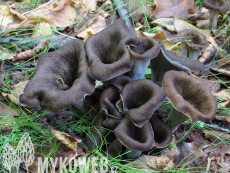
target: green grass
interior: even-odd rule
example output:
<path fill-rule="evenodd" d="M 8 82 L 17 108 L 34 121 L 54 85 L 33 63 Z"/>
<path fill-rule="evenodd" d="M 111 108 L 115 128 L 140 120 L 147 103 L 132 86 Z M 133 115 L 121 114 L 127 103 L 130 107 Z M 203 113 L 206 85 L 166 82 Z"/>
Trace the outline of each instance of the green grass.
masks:
<path fill-rule="evenodd" d="M 0 157 L 6 143 L 10 143 L 14 147 L 16 147 L 24 133 L 29 133 L 30 136 L 35 147 L 41 148 L 42 146 L 47 145 L 47 143 L 51 145 L 51 150 L 50 154 L 46 156 L 53 157 L 60 148 L 60 142 L 55 139 L 50 130 L 55 129 L 62 131 L 64 131 L 64 127 L 54 127 L 51 123 L 51 125 L 42 120 L 48 113 L 43 113 L 38 109 L 30 109 L 24 108 L 19 105 L 15 105 L 12 101 L 8 100 L 8 102 L 10 105 L 9 109 L 18 113 L 18 117 L 10 117 L 6 115 L 0 115 L 0 118 L 8 118 L 14 120 L 14 122 L 9 121 L 6 125 L 13 126 L 13 128 L 11 132 L 7 134 L 1 130 L 0 151 Z M 77 135 L 81 135 L 89 133 L 92 127 L 91 122 L 87 121 L 84 117 L 80 117 L 76 115 L 69 114 L 68 116 L 74 118 L 74 120 L 65 124 L 71 132 Z M 10 93 L 11 91 L 10 84 L 18 79 L 16 78 L 11 80 L 10 77 L 12 74 L 7 73 L 16 70 L 21 70 L 22 74 L 21 75 L 25 76 L 25 80 L 29 80 L 33 75 L 35 68 L 27 68 L 22 66 L 30 61 L 31 62 L 35 62 L 35 56 L 23 63 L 5 71 L 5 80 L 6 85 L 5 90 Z M 108 157 L 108 164 L 110 168 L 115 167 L 121 172 L 136 172 L 141 173 L 145 171 L 143 171 L 134 169 L 134 168 L 123 165 L 131 161 L 123 160 L 118 158 L 114 158 Z M 230 140 L 222 137 L 222 136 L 214 134 L 205 126 L 201 126 L 201 124 L 188 121 L 190 124 L 190 130 L 186 132 L 184 136 L 173 144 L 167 147 L 175 147 L 175 144 L 180 142 L 184 140 L 190 133 L 194 128 L 201 129 L 207 131 L 212 134 L 218 139 L 220 140 L 220 143 L 225 143 L 229 145 Z M 185 172 L 193 169 L 194 167 L 189 168 L 185 168 L 185 166 L 193 161 L 197 157 L 193 158 L 192 155 L 181 168 L 176 168 L 170 172 Z M 172 106 L 168 101 L 164 101 L 159 110 L 170 114 Z M 104 157 L 104 152 L 101 147 L 97 150 L 92 151 L 88 154 L 90 158 L 93 156 Z M 228 82 L 224 82 L 220 79 L 221 74 L 211 73 L 210 76 L 216 78 L 218 82 L 225 86 L 226 88 L 230 89 Z M 227 115 L 230 117 L 230 108 L 218 108 L 217 115 Z M 24 34 L 26 32 L 32 30 L 17 30 L 10 33 L 10 37 L 14 37 L 14 34 L 20 34 L 17 36 L 22 36 L 24 35 L 29 36 L 28 33 Z M 145 13 L 146 22 L 144 27 L 147 32 L 154 32 L 155 28 L 152 28 L 149 24 L 147 19 L 149 15 Z M 36 0 L 30 0 L 29 2 L 25 2 L 35 8 L 41 3 L 43 3 L 46 1 Z M 8 44 L 3 46 L 15 52 L 16 52 L 15 46 Z M 40 52 L 36 57 L 37 57 L 44 53 L 50 51 L 48 46 L 44 51 Z M 0 172 L 7 172 L 4 168 L 0 162 Z M 195 1 L 196 6 L 201 6 L 202 4 L 200 0 Z M 139 10 L 144 9 L 144 5 L 143 7 L 129 14 L 130 17 Z M 25 46 L 17 45 L 20 49 L 27 49 L 26 44 Z M 147 79 L 151 77 L 149 69 L 146 74 Z M 214 57 L 211 63 L 216 63 L 218 60 Z M 0 125 L 6 124 L 6 121 L 0 121 Z M 224 98 L 219 98 L 218 103 L 222 102 Z M 161 150 L 153 154 L 160 155 Z M 151 1 L 150 4 L 152 6 L 156 6 Z M 218 144 L 213 144 L 212 149 Z M 53 34 L 58 30 L 53 30 Z M 8 60 L 9 65 L 10 63 L 15 64 Z M 2 60 L 7 57 L 1 57 Z M 143 5 L 143 1 L 135 1 L 138 2 L 142 2 Z M 4 3 L 2 0 L 0 3 Z M 45 156 L 42 152 L 40 153 Z M 0 33 L 4 35 L 4 33 Z M 36 39 L 40 39 L 39 37 Z"/>

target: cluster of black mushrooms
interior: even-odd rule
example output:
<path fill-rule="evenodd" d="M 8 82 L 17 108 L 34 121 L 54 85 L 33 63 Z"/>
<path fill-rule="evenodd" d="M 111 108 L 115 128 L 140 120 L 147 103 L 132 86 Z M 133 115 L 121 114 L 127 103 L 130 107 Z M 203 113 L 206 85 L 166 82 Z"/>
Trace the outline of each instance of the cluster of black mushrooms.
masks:
<path fill-rule="evenodd" d="M 20 102 L 30 107 L 41 107 L 43 111 L 54 113 L 73 107 L 77 114 L 83 116 L 87 114 L 87 118 L 92 121 L 92 126 L 91 131 L 86 138 L 86 144 L 92 149 L 97 149 L 103 144 L 107 145 L 107 151 L 110 156 L 116 157 L 124 153 L 124 157 L 133 159 L 139 157 L 142 152 L 151 150 L 154 146 L 160 148 L 165 147 L 171 143 L 172 139 L 172 134 L 182 122 L 188 119 L 195 121 L 210 121 L 216 113 L 217 103 L 212 93 L 212 83 L 206 79 L 202 79 L 186 74 L 187 71 L 192 72 L 202 71 L 206 69 L 204 65 L 196 60 L 201 50 L 207 46 L 207 42 L 202 34 L 192 31 L 184 30 L 180 34 L 182 45 L 182 54 L 192 59 L 186 59 L 166 50 L 162 42 L 148 37 L 137 37 L 134 28 L 126 26 L 125 21 L 120 19 L 116 21 L 100 32 L 88 38 L 86 42 L 79 40 L 73 41 L 68 43 L 59 49 L 53 52 L 46 53 L 40 56 L 33 78 L 29 81 L 24 90 L 24 94 L 20 95 Z M 167 122 L 165 123 L 153 114 L 161 105 L 161 103 L 167 99 L 172 103 L 173 109 Z M 149 64 L 151 68 L 152 80 L 146 79 L 144 77 Z M 102 81 L 103 85 L 95 86 L 96 81 Z M 184 36 L 184 34 L 190 35 L 191 37 Z M 161 87 L 155 83 L 161 84 Z"/>

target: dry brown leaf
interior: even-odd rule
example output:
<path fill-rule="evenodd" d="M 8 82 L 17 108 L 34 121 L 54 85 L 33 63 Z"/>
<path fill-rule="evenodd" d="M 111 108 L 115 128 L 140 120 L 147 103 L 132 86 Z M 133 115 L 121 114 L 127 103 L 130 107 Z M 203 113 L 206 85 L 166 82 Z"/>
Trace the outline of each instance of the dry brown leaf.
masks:
<path fill-rule="evenodd" d="M 197 20 L 196 22 L 196 26 L 201 29 L 209 29 L 209 19 L 205 19 L 207 20 Z"/>
<path fill-rule="evenodd" d="M 224 89 L 218 92 L 219 93 L 214 93 L 214 96 L 217 97 L 228 100 L 230 100 L 230 89 Z"/>
<path fill-rule="evenodd" d="M 227 59 L 223 58 L 225 59 L 219 61 L 219 64 L 222 66 L 230 65 L 230 59 L 228 55 Z"/>
<path fill-rule="evenodd" d="M 155 26 L 157 23 L 157 25 L 167 28 L 167 30 L 172 31 L 170 32 L 175 32 L 176 30 L 174 24 L 174 18 L 160 18 L 155 20 L 152 22 Z"/>
<path fill-rule="evenodd" d="M 90 29 L 92 33 L 95 34 L 103 30 L 106 26 L 105 18 L 103 16 L 99 15 L 94 22 L 90 25 L 89 25 L 88 29 L 87 29 L 83 31 L 78 34 L 77 35 L 77 36 L 85 39 L 86 37 L 87 39 L 89 35 L 86 33 L 89 32 Z"/>
<path fill-rule="evenodd" d="M 219 131 L 210 130 L 210 132 L 203 130 L 203 132 L 205 136 L 206 139 L 208 139 L 213 142 L 214 141 L 219 142 L 217 141 L 221 141 L 216 137 L 214 136 L 216 135 L 212 135 L 215 134 L 224 138 L 230 139 L 228 138 L 230 138 L 230 134 L 228 133 L 223 132 Z M 212 132 L 213 134 L 211 134 Z"/>
<path fill-rule="evenodd" d="M 7 6 L 0 5 L 0 15 L 1 27 L 1 31 L 5 31 L 5 30 L 9 29 L 9 25 L 13 24 L 17 24 L 19 23 L 26 18 L 25 16 Z"/>
<path fill-rule="evenodd" d="M 177 32 L 180 32 L 186 29 L 190 29 L 195 30 L 205 35 L 207 40 L 211 35 L 210 34 L 210 30 L 203 30 L 196 27 L 191 24 L 188 23 L 182 20 L 175 17 L 174 21 L 174 25 L 176 29 Z"/>
<path fill-rule="evenodd" d="M 42 23 L 37 24 L 36 29 L 34 31 L 32 37 L 31 35 L 32 39 L 34 37 L 38 37 L 43 35 L 47 35 L 45 36 L 50 35 L 51 35 L 53 31 L 52 30 L 49 24 L 47 23 L 42 22 Z"/>
<path fill-rule="evenodd" d="M 13 59 L 14 56 L 16 56 L 16 53 L 12 53 L 9 49 L 4 48 L 0 46 L 0 55 L 2 60 L 8 59 L 9 60 Z"/>
<path fill-rule="evenodd" d="M 66 133 L 60 131 L 52 130 L 52 134 L 62 143 L 64 144 L 68 147 L 73 150 L 76 150 L 77 148 L 77 144 L 83 141 L 79 139 L 77 139 L 75 138 Z"/>
<path fill-rule="evenodd" d="M 140 37 L 149 37 L 153 38 L 156 34 L 157 33 L 150 33 L 141 31 L 137 29 L 136 30 L 137 36 Z"/>
<path fill-rule="evenodd" d="M 19 102 L 19 97 L 22 93 L 23 94 L 24 89 L 27 83 L 28 83 L 28 79 L 27 81 L 20 82 L 17 84 L 13 85 L 9 88 L 11 88 L 11 94 L 6 93 L 2 93 L 4 96 L 9 98 L 9 100 L 11 100 L 14 104 L 18 105 L 17 104 L 21 106 L 25 106 Z"/>
<path fill-rule="evenodd" d="M 148 15 L 152 13 L 153 9 L 150 5 L 151 4 L 147 1 L 142 1 L 144 2 L 133 0 L 123 0 L 123 4 L 127 5 L 126 6 L 126 10 L 130 13 L 128 14 L 133 14 L 129 16 L 135 23 L 139 22 L 143 19 L 145 19 L 145 14 Z"/>
<path fill-rule="evenodd" d="M 215 57 L 216 54 L 219 49 L 219 48 L 213 37 L 209 37 L 208 40 L 210 42 L 209 46 L 205 49 L 202 55 L 199 59 L 200 62 L 204 63 L 208 61 L 214 57 Z"/>
<path fill-rule="evenodd" d="M 178 148 L 180 151 L 175 156 L 175 158 L 174 163 L 178 166 L 185 166 L 185 168 L 195 168 L 190 170 L 193 171 L 201 171 L 203 170 L 202 167 L 204 168 L 204 165 L 205 167 L 207 161 L 207 157 L 208 155 L 204 152 L 203 151 L 199 144 L 193 143 L 189 143 L 183 142 L 178 144 Z M 196 167 L 200 167 L 200 170 L 199 168 L 197 169 Z"/>
<path fill-rule="evenodd" d="M 38 23 L 42 22 L 50 24 L 53 24 L 54 22 L 48 18 L 43 16 L 30 16 L 28 17 L 18 24 L 14 24 L 10 26 L 10 28 L 11 30 L 22 29 L 32 28 Z"/>
<path fill-rule="evenodd" d="M 126 164 L 126 166 L 130 166 L 135 168 L 139 170 L 148 171 L 160 170 L 164 171 L 172 169 L 174 166 L 173 160 L 166 156 L 159 157 L 157 156 L 153 156 L 143 155 L 138 158 L 138 159 L 133 162 Z"/>
<path fill-rule="evenodd" d="M 209 10 L 204 7 L 203 6 L 200 10 L 200 11 L 197 12 L 186 17 L 186 19 L 191 20 L 196 20 L 198 22 L 200 20 L 204 20 L 209 19 Z"/>
<path fill-rule="evenodd" d="M 217 72 L 222 73 L 222 74 L 230 77 L 230 71 L 225 69 L 217 68 L 213 68 L 209 67 L 210 69 Z"/>
<path fill-rule="evenodd" d="M 163 43 L 166 49 L 169 49 L 173 47 L 174 46 L 176 46 L 174 45 L 176 44 L 171 41 L 167 40 L 166 35 L 165 37 L 164 32 L 160 32 L 162 33 L 158 33 L 152 38 L 157 40 L 158 40 L 158 39 L 162 41 L 163 41 Z M 171 50 L 175 50 L 174 51 L 180 48 L 180 46 L 178 46 L 174 48 Z"/>
<path fill-rule="evenodd" d="M 173 17 L 177 16 L 180 17 L 184 17 L 188 15 L 192 10 L 192 13 L 195 9 L 194 10 L 195 4 L 194 6 L 194 1 L 190 0 L 154 0 L 155 5 L 156 3 L 156 8 L 153 12 L 150 17 L 160 18 L 165 17 Z"/>
<path fill-rule="evenodd" d="M 50 39 L 47 39 L 37 45 L 34 49 L 30 50 L 27 50 L 16 55 L 12 60 L 12 61 L 21 60 L 26 60 L 32 58 L 34 55 L 35 57 L 35 54 L 44 49 L 45 49 L 50 42 Z"/>
<path fill-rule="evenodd" d="M 60 27 L 64 27 L 69 25 L 73 23 L 76 16 L 76 12 L 74 7 L 72 6 L 71 5 L 71 0 L 61 0 L 63 1 L 59 1 L 59 2 L 55 8 L 47 14 L 45 15 L 55 22 L 55 24 L 51 26 L 55 27 L 53 28 Z"/>

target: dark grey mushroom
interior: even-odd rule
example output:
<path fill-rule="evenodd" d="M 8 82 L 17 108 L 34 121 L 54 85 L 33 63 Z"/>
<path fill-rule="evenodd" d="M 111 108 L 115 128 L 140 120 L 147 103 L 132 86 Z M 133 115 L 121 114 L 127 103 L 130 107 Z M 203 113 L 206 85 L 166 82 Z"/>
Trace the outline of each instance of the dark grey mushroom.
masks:
<path fill-rule="evenodd" d="M 206 39 L 205 35 L 202 34 L 197 31 L 189 29 L 186 29 L 178 33 L 178 40 L 181 41 L 181 49 L 182 55 L 188 58 L 189 59 L 193 60 L 197 60 L 197 59 L 199 55 L 209 44 Z"/>
<path fill-rule="evenodd" d="M 128 28 L 126 25 L 124 20 L 117 20 L 111 25 L 107 27 L 99 33 L 93 35 L 87 39 L 86 44 L 86 50 L 89 62 L 89 67 L 88 71 L 90 76 L 94 79 L 101 81 L 106 81 L 123 74 L 131 70 L 133 63 L 130 54 L 129 50 L 126 46 L 138 46 L 140 43 L 140 39 L 136 35 L 134 28 Z"/>
<path fill-rule="evenodd" d="M 19 99 L 21 103 L 27 106 L 32 107 L 41 107 L 43 111 L 54 113 L 60 112 L 61 110 L 66 109 L 76 104 L 80 103 L 84 100 L 85 96 L 93 93 L 95 85 L 95 81 L 89 77 L 88 72 L 88 64 L 86 55 L 85 50 L 85 45 L 83 41 L 77 40 L 69 43 L 54 52 L 46 53 L 40 56 L 38 64 L 37 64 L 33 78 L 29 81 L 24 90 L 24 92 Z"/>
<path fill-rule="evenodd" d="M 147 122 L 148 122 L 151 117 L 155 111 L 155 110 L 159 108 L 161 104 L 165 99 L 166 98 L 166 94 L 162 88 L 155 84 L 151 81 L 146 79 L 138 79 L 140 80 L 135 80 L 125 85 L 122 90 L 121 94 L 121 98 L 123 103 L 123 108 L 125 112 L 126 110 L 126 114 L 135 125 L 140 128 L 141 127 Z"/>
<path fill-rule="evenodd" d="M 157 41 L 151 38 L 147 37 L 142 37 L 140 38 L 141 44 L 138 46 L 134 47 L 130 47 L 131 56 L 133 61 L 133 65 L 131 71 L 130 70 L 127 74 L 132 80 L 145 79 L 144 76 L 146 72 L 150 62 L 150 60 L 154 58 L 158 55 L 160 50 L 160 46 Z"/>
<path fill-rule="evenodd" d="M 155 58 L 150 61 L 151 66 L 152 80 L 154 82 L 162 82 L 163 78 L 165 73 L 170 70 L 183 71 L 188 71 L 193 72 L 202 71 L 206 69 L 205 65 L 200 62 L 183 58 L 178 56 L 171 52 L 165 49 L 165 48 L 162 42 L 160 40 L 159 43 L 161 45 L 161 49 L 159 55 Z"/>
<path fill-rule="evenodd" d="M 174 108 L 172 112 L 168 121 L 168 124 L 173 131 L 175 131 L 179 125 L 183 122 L 188 119 L 195 121 L 201 121 L 206 122 L 212 120 L 215 115 L 217 107 L 217 103 L 212 93 L 212 83 L 206 79 L 202 79 L 187 75 L 185 72 L 178 72 L 173 70 L 166 73 L 163 80 L 162 87 L 165 91 L 167 95 L 168 100 L 170 101 Z"/>
<path fill-rule="evenodd" d="M 208 9 L 209 9 L 209 27 L 212 31 L 212 29 L 217 29 L 218 15 L 222 12 L 229 11 L 229 8 L 225 0 L 202 0 L 203 7 L 204 7 Z"/>
<path fill-rule="evenodd" d="M 148 122 L 147 122 L 140 128 L 136 127 L 129 119 L 128 117 L 125 117 L 116 128 L 115 130 L 114 128 L 114 133 L 115 135 L 122 145 L 124 145 L 127 149 L 127 151 L 131 150 L 132 151 L 126 154 L 128 158 L 130 158 L 134 159 L 139 157 L 142 152 L 143 151 L 147 151 L 151 149 L 153 147 L 154 143 L 154 134 L 150 123 Z"/>

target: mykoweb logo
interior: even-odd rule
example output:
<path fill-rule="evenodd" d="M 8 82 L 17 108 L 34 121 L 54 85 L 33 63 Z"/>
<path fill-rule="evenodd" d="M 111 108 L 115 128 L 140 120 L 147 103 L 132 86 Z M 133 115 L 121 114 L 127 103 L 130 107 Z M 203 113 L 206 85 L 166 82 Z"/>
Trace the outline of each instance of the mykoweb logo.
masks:
<path fill-rule="evenodd" d="M 96 172 L 106 173 L 108 170 L 108 162 L 107 158 L 103 157 L 82 157 L 76 158 L 77 154 L 75 154 L 72 158 L 68 157 L 54 157 L 56 158 L 48 157 L 38 157 L 37 160 L 37 172 L 40 173 L 56 172 L 56 168 L 58 167 L 58 172 L 70 172 L 74 173 L 79 172 L 81 173 Z M 35 157 L 34 156 L 34 148 L 30 137 L 28 133 L 25 133 L 21 139 L 16 149 L 15 149 L 8 143 L 5 145 L 2 157 L 2 163 L 6 170 L 7 169 L 10 173 L 13 172 L 18 172 L 20 164 L 24 162 L 24 164 L 27 170 L 27 172 L 29 172 L 28 167 L 32 165 L 34 161 Z"/>

